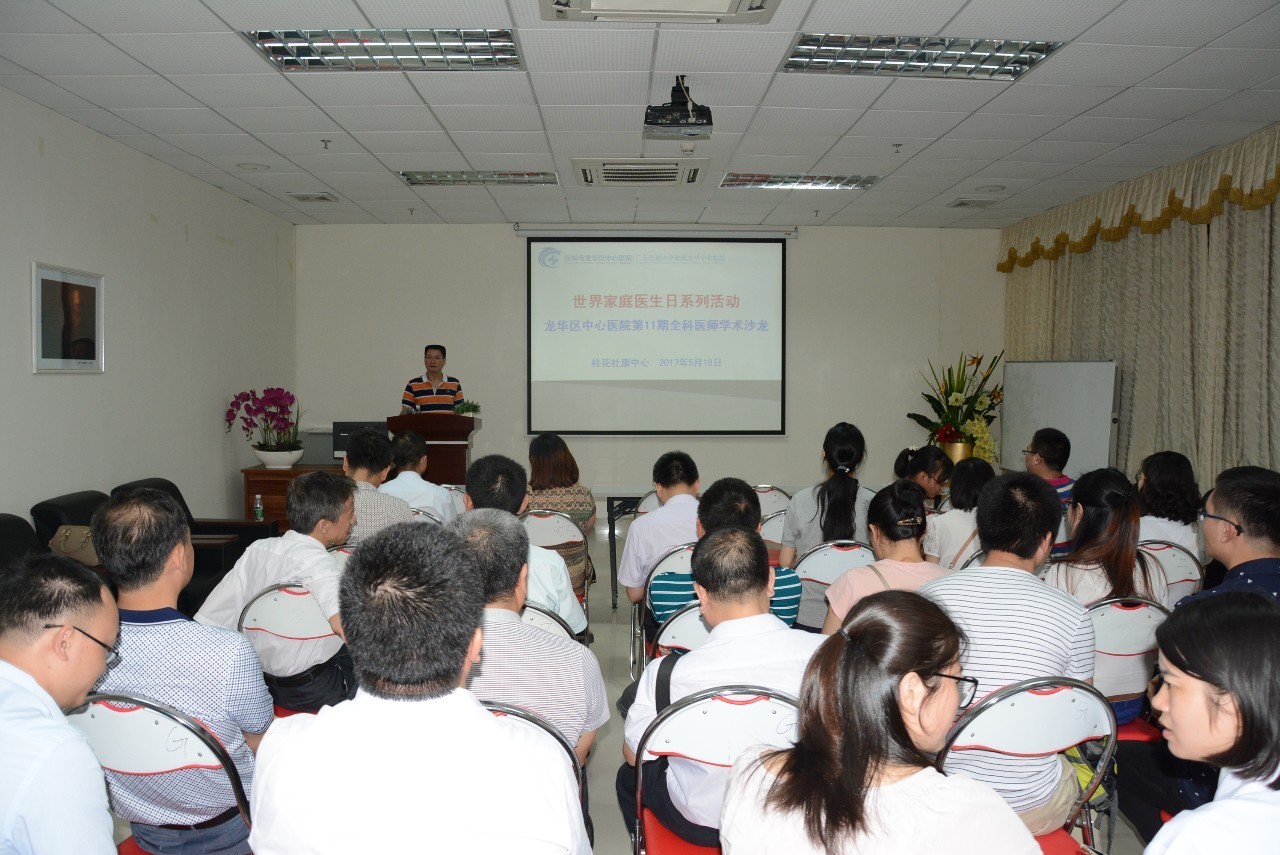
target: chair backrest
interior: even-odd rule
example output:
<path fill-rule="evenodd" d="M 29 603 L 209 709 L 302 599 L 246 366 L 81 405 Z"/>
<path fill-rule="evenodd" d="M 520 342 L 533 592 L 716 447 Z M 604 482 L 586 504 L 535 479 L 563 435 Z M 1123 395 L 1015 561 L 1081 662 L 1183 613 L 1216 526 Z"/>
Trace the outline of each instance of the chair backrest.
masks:
<path fill-rule="evenodd" d="M 461 514 L 465 512 L 465 498 L 466 494 L 465 487 L 460 485 L 440 485 L 445 487 L 449 492 L 454 507 L 455 515 Z"/>
<path fill-rule="evenodd" d="M 87 490 L 74 493 L 61 495 L 38 503 L 30 508 L 30 512 L 37 538 L 42 549 L 46 548 L 61 525 L 79 525 L 88 526 L 95 510 L 108 500 L 108 496 L 100 491 Z"/>
<path fill-rule="evenodd" d="M 785 525 L 786 509 L 768 514 L 762 520 L 760 530 L 761 537 L 768 543 L 781 544 Z"/>
<path fill-rule="evenodd" d="M 791 496 L 784 490 L 778 487 L 770 485 L 756 485 L 754 489 L 760 502 L 762 518 L 779 511 L 785 511 L 789 507 Z"/>
<path fill-rule="evenodd" d="M 530 509 L 520 517 L 529 536 L 531 544 L 539 547 L 550 548 L 585 542 L 585 534 L 567 514 L 558 511 L 541 509 Z"/>
<path fill-rule="evenodd" d="M 167 705 L 144 697 L 120 694 L 90 694 L 83 705 L 67 714 L 67 721 L 83 733 L 104 769 L 126 775 L 156 775 L 187 769 L 223 769 L 228 776 L 237 806 L 246 824 L 250 823 L 250 808 L 238 770 L 219 740 L 192 717 Z"/>
<path fill-rule="evenodd" d="M 1162 604 L 1139 598 L 1111 598 L 1092 603 L 1087 610 L 1095 628 L 1095 669 L 1094 686 L 1105 695 L 1112 696 L 1141 692 L 1147 685 L 1154 668 L 1157 646 L 1154 632 L 1170 614 Z"/>
<path fill-rule="evenodd" d="M 418 522 L 442 524 L 441 518 L 432 510 L 428 508 L 419 508 L 413 507 L 411 511 L 413 519 Z"/>
<path fill-rule="evenodd" d="M 526 602 L 521 615 L 522 622 L 553 634 L 560 635 L 566 638 L 573 639 L 574 635 L 572 628 L 557 614 L 538 605 Z"/>
<path fill-rule="evenodd" d="M 40 547 L 35 531 L 26 519 L 12 514 L 0 513 L 0 567 L 6 566 L 9 562 L 33 552 L 39 551 Z"/>
<path fill-rule="evenodd" d="M 1164 574 L 1169 592 L 1169 602 L 1175 603 L 1183 597 L 1200 591 L 1203 579 L 1203 567 L 1195 556 L 1184 547 L 1168 541 L 1154 540 L 1146 540 L 1138 544 L 1139 551 L 1154 560 Z"/>
<path fill-rule="evenodd" d="M 710 629 L 703 619 L 700 604 L 695 601 L 683 606 L 668 618 L 659 629 L 655 637 L 654 645 L 657 649 L 689 651 L 698 648 L 709 639 Z"/>
<path fill-rule="evenodd" d="M 805 552 L 797 561 L 794 569 L 803 584 L 814 584 L 824 587 L 831 585 L 848 570 L 868 565 L 876 560 L 873 550 L 865 544 L 850 540 L 840 540 L 820 544 Z"/>
<path fill-rule="evenodd" d="M 481 704 L 495 716 L 504 718 L 520 727 L 539 732 L 553 739 L 565 752 L 569 759 L 581 794 L 584 781 L 584 772 L 574 746 L 552 725 L 542 717 L 530 711 L 509 704 L 488 700 L 481 700 Z"/>
<path fill-rule="evenodd" d="M 1093 776 L 1070 813 L 1067 825 L 1073 822 L 1081 807 L 1094 793 L 1111 764 L 1116 745 L 1117 725 L 1111 706 L 1098 690 L 1081 681 L 1063 677 L 1045 677 L 1026 680 L 993 691 L 972 706 L 951 729 L 936 759 L 936 767 L 941 771 L 952 751 L 981 750 L 1022 757 L 1047 756 L 1086 742 L 1102 741 Z"/>
<path fill-rule="evenodd" d="M 638 503 L 636 509 L 636 514 L 641 514 L 650 512 L 656 510 L 661 507 L 661 503 L 655 491 L 651 490 L 642 497 Z"/>
<path fill-rule="evenodd" d="M 314 640 L 334 635 L 331 625 L 324 615 L 318 603 L 308 590 L 295 584 L 285 583 L 271 586 L 258 593 L 246 605 L 239 616 L 237 629 L 243 633 L 262 632 L 282 638 L 300 641 Z"/>
<path fill-rule="evenodd" d="M 169 495 L 177 501 L 187 518 L 189 526 L 194 518 L 179 488 L 171 481 L 164 478 L 155 477 L 141 479 L 121 484 L 111 490 L 112 497 L 121 492 L 137 488 L 145 488 L 158 490 Z"/>
<path fill-rule="evenodd" d="M 983 565 L 987 559 L 987 555 L 985 551 L 979 550 L 967 559 L 960 567 L 961 570 Z"/>
<path fill-rule="evenodd" d="M 691 574 L 691 556 L 696 543 L 688 543 L 673 548 L 666 552 L 655 562 L 648 575 L 644 589 L 644 605 L 652 611 L 653 606 L 652 597 L 652 591 L 655 581 L 671 574 Z M 690 583 L 689 598 L 693 599 L 692 587 Z"/>

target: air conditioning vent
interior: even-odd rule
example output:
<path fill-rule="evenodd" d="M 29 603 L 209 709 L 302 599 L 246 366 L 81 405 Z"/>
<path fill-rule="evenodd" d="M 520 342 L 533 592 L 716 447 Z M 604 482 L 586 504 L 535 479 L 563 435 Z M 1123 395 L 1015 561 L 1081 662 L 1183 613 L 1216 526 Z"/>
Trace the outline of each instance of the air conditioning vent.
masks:
<path fill-rule="evenodd" d="M 780 0 L 538 0 L 541 20 L 563 22 L 598 22 L 602 23 L 626 21 L 649 22 L 677 22 L 707 24 L 765 24 L 772 19 Z"/>
<path fill-rule="evenodd" d="M 329 192 L 288 192 L 285 194 L 297 201 L 306 203 L 319 202 L 339 202 L 338 197 Z"/>
<path fill-rule="evenodd" d="M 991 206 L 1001 200 L 993 198 L 959 197 L 946 204 L 946 207 L 953 208 L 984 209 Z"/>
<path fill-rule="evenodd" d="M 573 158 L 572 164 L 579 183 L 585 186 L 688 186 L 700 183 L 709 162 L 708 158 L 674 158 L 670 159 L 650 158 L 625 159 Z"/>

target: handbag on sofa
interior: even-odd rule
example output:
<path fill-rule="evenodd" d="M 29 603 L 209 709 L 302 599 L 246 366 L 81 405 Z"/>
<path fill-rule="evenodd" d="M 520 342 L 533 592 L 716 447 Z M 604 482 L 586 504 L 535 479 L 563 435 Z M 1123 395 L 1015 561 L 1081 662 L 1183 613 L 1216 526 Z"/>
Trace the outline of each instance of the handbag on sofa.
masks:
<path fill-rule="evenodd" d="M 65 556 L 76 560 L 90 567 L 97 567 L 100 563 L 92 542 L 91 530 L 89 526 L 64 524 L 59 527 L 48 544 L 52 553 Z"/>

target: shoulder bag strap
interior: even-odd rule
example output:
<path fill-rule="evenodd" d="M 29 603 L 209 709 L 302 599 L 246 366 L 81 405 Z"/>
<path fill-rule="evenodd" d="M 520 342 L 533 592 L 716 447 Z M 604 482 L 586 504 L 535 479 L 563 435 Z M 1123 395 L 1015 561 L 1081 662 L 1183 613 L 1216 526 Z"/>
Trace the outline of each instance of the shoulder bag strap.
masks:
<path fill-rule="evenodd" d="M 879 569 L 873 563 L 866 566 L 875 573 L 886 590 L 891 590 L 891 587 Z"/>
<path fill-rule="evenodd" d="M 946 568 L 949 571 L 953 570 L 960 556 L 962 555 L 978 534 L 978 530 L 975 527 L 975 529 L 962 545 Z"/>
<path fill-rule="evenodd" d="M 660 713 L 671 704 L 670 687 L 673 670 L 681 654 L 680 652 L 673 651 L 662 657 L 656 677 L 655 698 L 656 713 Z"/>

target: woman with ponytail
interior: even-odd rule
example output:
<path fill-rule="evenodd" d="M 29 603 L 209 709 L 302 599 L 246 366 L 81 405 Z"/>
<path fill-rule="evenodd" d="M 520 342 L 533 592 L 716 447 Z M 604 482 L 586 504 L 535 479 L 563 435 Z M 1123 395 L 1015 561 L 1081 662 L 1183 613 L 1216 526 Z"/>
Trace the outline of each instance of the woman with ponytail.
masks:
<path fill-rule="evenodd" d="M 779 563 L 781 567 L 793 567 L 798 556 L 823 543 L 835 540 L 855 540 L 867 544 L 866 510 L 874 493 L 859 486 L 856 471 L 865 458 L 866 444 L 862 432 L 851 423 L 840 422 L 828 431 L 823 442 L 822 458 L 827 472 L 827 479 L 817 486 L 798 491 L 793 497 L 786 513 Z M 821 592 L 806 590 L 802 597 L 796 628 L 816 631 L 822 624 L 826 608 Z"/>
<path fill-rule="evenodd" d="M 926 502 L 926 509 L 931 512 L 937 510 L 939 498 L 951 477 L 954 465 L 950 458 L 937 446 L 928 445 L 920 448 L 910 447 L 899 453 L 894 463 L 894 472 L 897 478 L 914 482 L 924 491 Z"/>
<path fill-rule="evenodd" d="M 963 776 L 945 776 L 933 768 L 931 755 L 939 750 L 958 712 L 973 702 L 977 681 L 961 676 L 962 633 L 940 607 L 914 592 L 890 591 L 867 596 L 852 609 L 842 628 L 818 649 L 805 671 L 799 701 L 798 740 L 792 749 L 759 753 L 751 750 L 735 763 L 722 818 L 721 843 L 726 855 L 761 853 L 837 853 L 843 855 L 947 852 L 951 855 L 992 852 L 1033 855 L 1041 850 L 1012 809 L 990 787 Z"/>

